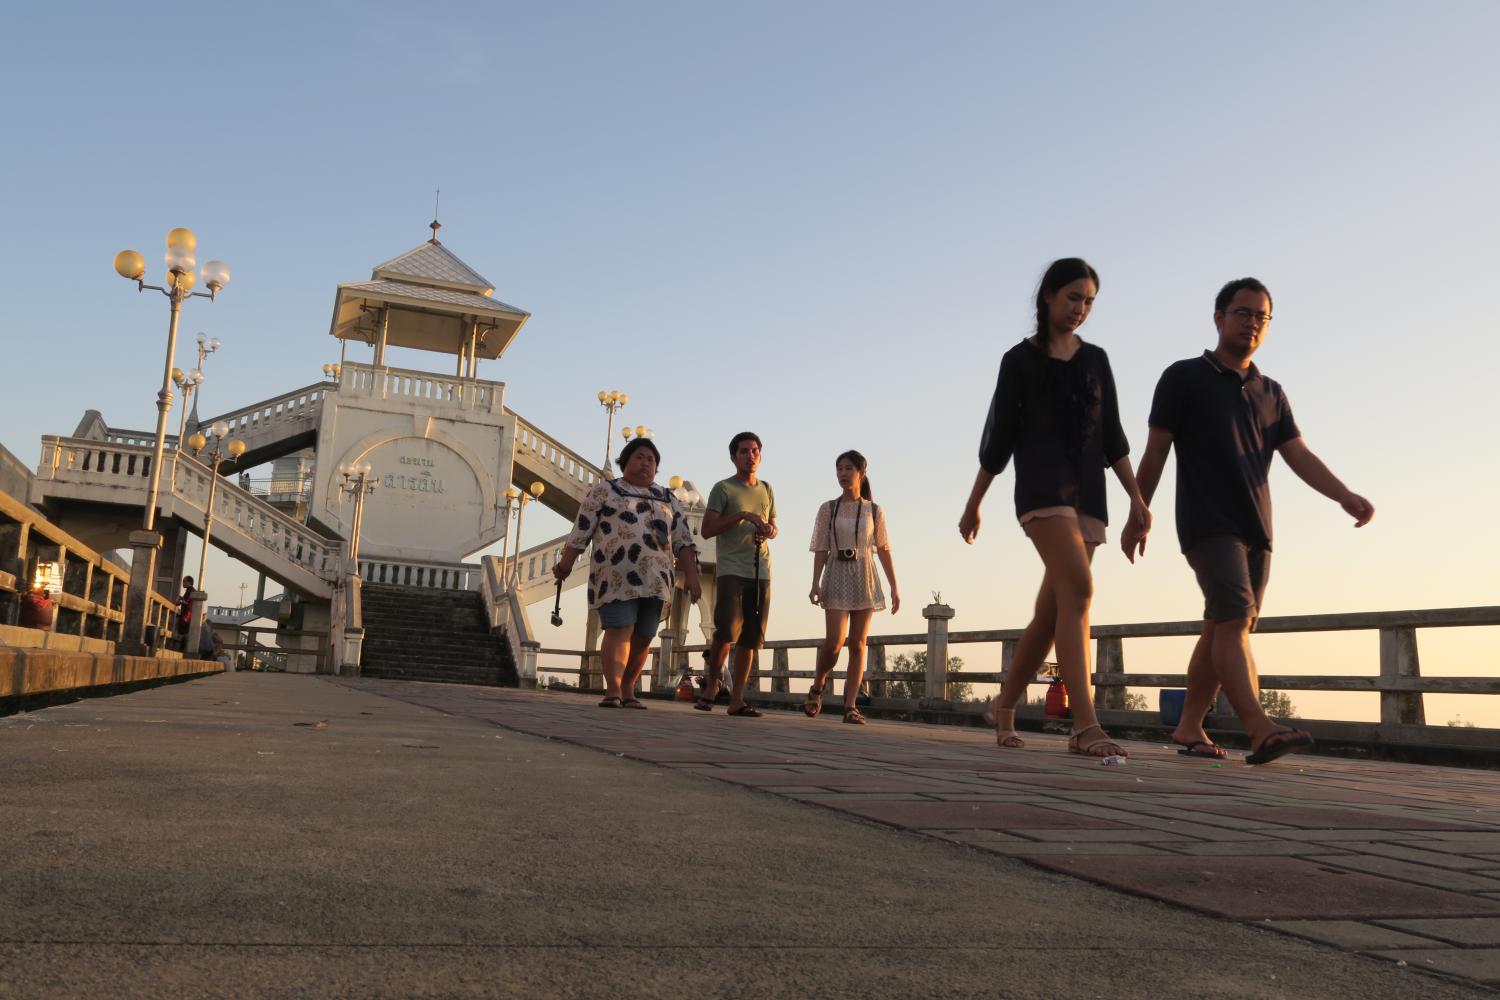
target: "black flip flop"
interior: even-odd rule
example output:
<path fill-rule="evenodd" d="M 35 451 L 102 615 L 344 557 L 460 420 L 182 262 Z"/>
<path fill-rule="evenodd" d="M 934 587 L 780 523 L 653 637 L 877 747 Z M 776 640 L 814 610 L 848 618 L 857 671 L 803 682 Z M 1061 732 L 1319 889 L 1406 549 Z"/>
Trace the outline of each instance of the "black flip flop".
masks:
<path fill-rule="evenodd" d="M 707 698 L 699 697 L 695 699 L 692 707 L 697 710 L 708 712 L 712 712 L 713 708 L 713 702 Z"/>
<path fill-rule="evenodd" d="M 617 697 L 612 696 L 605 698 L 598 703 L 598 707 L 605 708 L 621 708 L 621 699 Z"/>
<path fill-rule="evenodd" d="M 731 716 L 750 718 L 760 718 L 764 714 L 757 709 L 747 704 L 738 709 L 728 711 L 727 714 Z"/>
<path fill-rule="evenodd" d="M 631 698 L 622 700 L 619 707 L 642 710 L 648 709 L 646 705 L 638 699 Z"/>
<path fill-rule="evenodd" d="M 1267 735 L 1261 742 L 1261 746 L 1245 757 L 1245 764 L 1256 765 L 1269 763 L 1284 755 L 1302 750 L 1312 746 L 1315 742 L 1312 736 L 1304 731 L 1284 727 Z M 1287 737 L 1275 742 L 1271 742 L 1277 735 Z"/>
<path fill-rule="evenodd" d="M 1194 757 L 1221 760 L 1227 758 L 1228 754 L 1223 748 L 1209 741 L 1198 740 L 1187 744 L 1176 744 L 1180 747 L 1177 754 Z"/>

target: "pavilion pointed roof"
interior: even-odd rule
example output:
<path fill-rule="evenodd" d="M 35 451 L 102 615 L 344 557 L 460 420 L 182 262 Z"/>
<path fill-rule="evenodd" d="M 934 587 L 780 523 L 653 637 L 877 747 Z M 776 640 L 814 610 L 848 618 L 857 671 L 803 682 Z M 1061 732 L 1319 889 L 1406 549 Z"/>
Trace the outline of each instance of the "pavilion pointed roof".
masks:
<path fill-rule="evenodd" d="M 374 342 L 384 321 L 388 345 L 457 355 L 476 330 L 478 358 L 499 358 L 531 314 L 494 298 L 494 286 L 436 239 L 436 222 L 432 239 L 375 267 L 369 280 L 338 285 L 331 334 L 338 338 Z"/>
<path fill-rule="evenodd" d="M 495 287 L 485 278 L 481 276 L 434 238 L 415 248 L 374 268 L 372 278 L 412 282 L 476 292 L 481 295 L 492 296 Z"/>

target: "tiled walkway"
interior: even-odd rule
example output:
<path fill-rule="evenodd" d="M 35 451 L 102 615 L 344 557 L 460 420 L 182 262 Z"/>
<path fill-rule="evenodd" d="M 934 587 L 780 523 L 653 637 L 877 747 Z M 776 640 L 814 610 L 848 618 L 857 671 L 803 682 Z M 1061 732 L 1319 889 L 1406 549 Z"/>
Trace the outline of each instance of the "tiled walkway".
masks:
<path fill-rule="evenodd" d="M 775 710 L 758 720 L 728 718 L 721 705 L 711 716 L 673 702 L 651 701 L 649 711 L 598 709 L 594 699 L 575 695 L 360 680 L 346 682 L 373 693 L 774 794 L 1025 861 L 1113 888 L 1478 982 L 1500 985 L 1500 773 L 1295 756 L 1261 768 L 1245 766 L 1239 753 L 1222 763 L 1183 757 L 1161 744 L 1126 743 L 1131 758 L 1119 767 L 1067 754 L 1062 736 L 1027 734 L 1025 750 L 999 750 L 985 731 L 878 721 L 863 727 L 843 725 L 837 713 L 814 720 Z"/>

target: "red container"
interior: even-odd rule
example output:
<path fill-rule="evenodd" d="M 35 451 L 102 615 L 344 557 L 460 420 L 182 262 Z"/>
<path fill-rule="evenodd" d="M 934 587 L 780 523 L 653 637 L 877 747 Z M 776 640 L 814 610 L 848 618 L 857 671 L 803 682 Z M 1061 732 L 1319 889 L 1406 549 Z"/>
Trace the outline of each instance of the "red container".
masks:
<path fill-rule="evenodd" d="M 695 699 L 695 689 L 690 676 L 684 675 L 676 688 L 675 695 L 676 700 L 680 702 L 693 702 Z"/>
<path fill-rule="evenodd" d="M 1054 680 L 1049 684 L 1045 700 L 1045 707 L 1046 715 L 1050 718 L 1061 719 L 1069 717 L 1069 711 L 1065 686 L 1058 680 Z"/>

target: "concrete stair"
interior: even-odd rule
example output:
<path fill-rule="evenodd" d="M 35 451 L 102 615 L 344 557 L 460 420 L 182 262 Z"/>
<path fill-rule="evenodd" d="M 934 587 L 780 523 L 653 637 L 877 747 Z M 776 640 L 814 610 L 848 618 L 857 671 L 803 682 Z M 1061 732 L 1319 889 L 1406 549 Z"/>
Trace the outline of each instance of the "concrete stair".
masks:
<path fill-rule="evenodd" d="M 476 591 L 402 587 L 364 583 L 361 590 L 364 631 L 361 674 L 368 677 L 516 687 L 519 677 L 509 648 L 503 637 L 490 635 L 481 595 Z"/>

